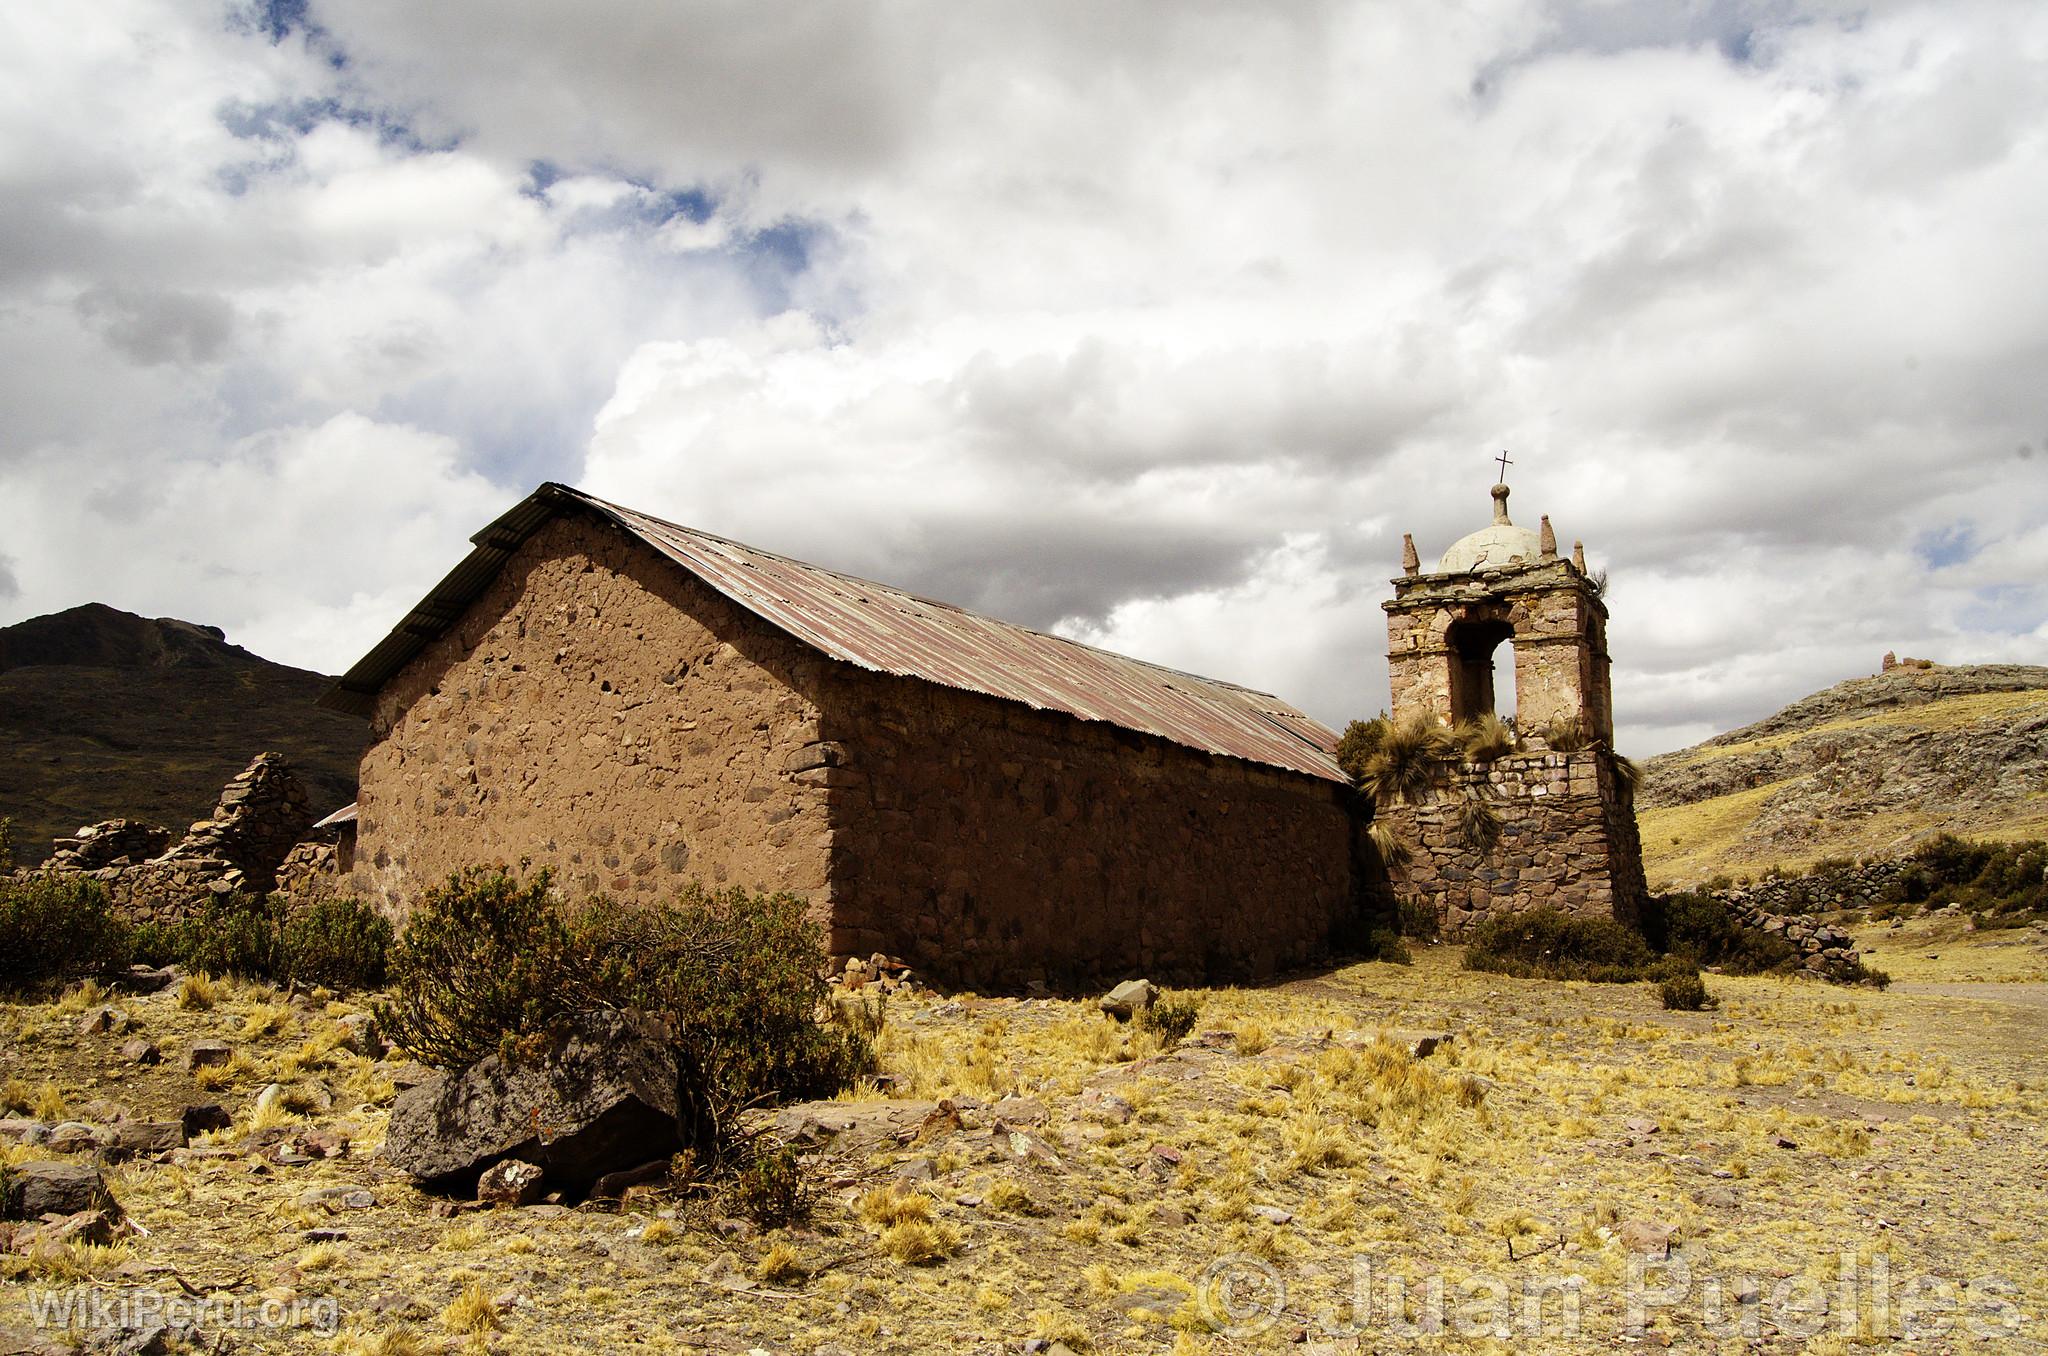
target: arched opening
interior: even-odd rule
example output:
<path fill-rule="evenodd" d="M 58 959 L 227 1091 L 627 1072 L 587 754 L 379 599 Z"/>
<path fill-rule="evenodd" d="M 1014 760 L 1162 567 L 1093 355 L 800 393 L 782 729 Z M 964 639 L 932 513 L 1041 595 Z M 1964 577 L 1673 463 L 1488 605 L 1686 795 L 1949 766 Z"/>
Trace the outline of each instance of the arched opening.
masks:
<path fill-rule="evenodd" d="M 1497 704 L 1494 656 L 1503 641 L 1512 641 L 1513 626 L 1504 620 L 1467 619 L 1452 623 L 1445 636 L 1450 652 L 1452 721 L 1459 724 L 1486 714 L 1514 714 L 1514 673 L 1512 644 L 1507 651 L 1506 689 L 1508 696 L 1507 711 L 1501 712 Z"/>

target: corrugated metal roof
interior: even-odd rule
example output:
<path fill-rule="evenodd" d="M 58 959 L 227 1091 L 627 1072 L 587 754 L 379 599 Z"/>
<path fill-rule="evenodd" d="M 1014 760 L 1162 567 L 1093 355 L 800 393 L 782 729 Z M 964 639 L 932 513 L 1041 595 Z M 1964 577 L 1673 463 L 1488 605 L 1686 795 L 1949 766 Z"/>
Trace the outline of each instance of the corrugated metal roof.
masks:
<path fill-rule="evenodd" d="M 358 817 L 358 802 L 352 802 L 314 823 L 311 827 L 315 830 L 355 823 Z"/>
<path fill-rule="evenodd" d="M 1157 666 L 696 531 L 551 482 L 473 538 L 477 549 L 322 699 L 324 705 L 367 715 L 382 684 L 467 609 L 515 549 L 555 514 L 578 506 L 613 522 L 748 611 L 835 659 L 867 669 L 972 691 L 1164 738 L 1180 745 L 1337 782 L 1349 781 L 1332 758 L 1335 733 L 1277 698 L 1244 687 Z"/>

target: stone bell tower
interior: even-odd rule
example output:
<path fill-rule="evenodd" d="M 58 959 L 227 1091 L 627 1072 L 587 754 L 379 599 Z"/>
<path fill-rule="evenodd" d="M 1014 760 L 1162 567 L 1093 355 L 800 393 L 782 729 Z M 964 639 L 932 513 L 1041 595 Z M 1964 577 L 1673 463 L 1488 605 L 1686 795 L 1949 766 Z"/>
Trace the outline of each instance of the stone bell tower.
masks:
<path fill-rule="evenodd" d="M 1537 531 L 1513 524 L 1508 513 L 1509 486 L 1494 485 L 1492 523 L 1452 544 L 1432 572 L 1424 573 L 1411 536 L 1404 538 L 1403 572 L 1388 603 L 1391 716 L 1397 723 L 1418 713 L 1453 728 L 1496 712 L 1495 656 L 1505 642 L 1514 659 L 1516 750 L 1483 762 L 1464 761 L 1421 803 L 1381 806 L 1376 813 L 1411 849 L 1408 862 L 1389 867 L 1397 897 L 1431 907 L 1447 932 L 1458 933 L 1489 914 L 1546 906 L 1633 919 L 1645 889 L 1630 777 L 1612 751 L 1613 723 L 1603 584 L 1586 570 L 1582 543 L 1562 559 L 1547 515 Z"/>

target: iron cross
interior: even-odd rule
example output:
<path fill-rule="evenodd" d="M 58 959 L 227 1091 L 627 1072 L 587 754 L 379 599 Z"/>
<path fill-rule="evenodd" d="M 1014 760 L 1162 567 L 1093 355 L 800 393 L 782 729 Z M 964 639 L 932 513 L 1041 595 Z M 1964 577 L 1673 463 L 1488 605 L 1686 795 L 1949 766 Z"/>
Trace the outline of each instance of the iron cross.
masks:
<path fill-rule="evenodd" d="M 1500 483 L 1505 483 L 1505 473 L 1507 466 L 1514 464 L 1509 457 L 1507 451 L 1503 450 L 1497 460 L 1501 463 Z"/>

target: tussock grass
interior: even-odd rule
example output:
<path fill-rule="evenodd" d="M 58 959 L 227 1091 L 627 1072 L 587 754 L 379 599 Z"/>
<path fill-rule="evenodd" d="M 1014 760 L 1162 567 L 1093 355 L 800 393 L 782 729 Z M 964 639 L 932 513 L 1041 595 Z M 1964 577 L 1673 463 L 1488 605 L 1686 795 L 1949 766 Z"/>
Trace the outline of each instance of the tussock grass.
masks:
<path fill-rule="evenodd" d="M 501 1330 L 502 1325 L 494 1305 L 480 1282 L 472 1282 L 442 1311 L 440 1318 L 441 1324 L 451 1332 L 459 1334 L 474 1334 Z"/>

